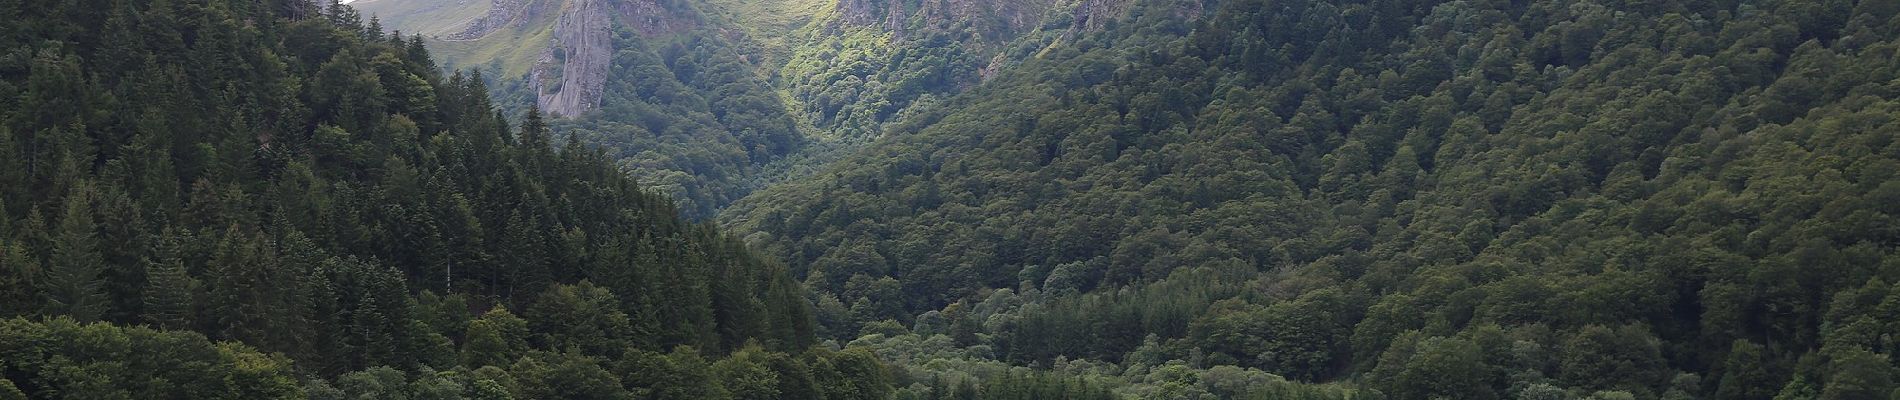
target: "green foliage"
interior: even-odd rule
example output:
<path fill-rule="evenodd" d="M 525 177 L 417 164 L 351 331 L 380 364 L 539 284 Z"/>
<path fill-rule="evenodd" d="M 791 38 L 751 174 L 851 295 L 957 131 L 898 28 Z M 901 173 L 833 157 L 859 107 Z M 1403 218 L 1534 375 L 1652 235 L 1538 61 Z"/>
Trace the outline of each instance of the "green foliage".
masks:
<path fill-rule="evenodd" d="M 605 369 L 594 358 L 568 353 L 544 353 L 525 357 L 509 369 L 519 384 L 519 398 L 548 398 L 609 400 L 630 398 L 619 379 Z"/>
<path fill-rule="evenodd" d="M 70 318 L 62 317 L 40 322 L 15 319 L 0 321 L 0 364 L 8 373 L 8 380 L 0 385 L 0 397 L 62 399 L 146 398 L 159 399 L 300 399 L 304 394 L 295 381 L 290 361 L 280 356 L 263 354 L 248 346 L 226 342 L 213 342 L 196 333 L 156 330 L 140 327 L 123 328 L 104 323 L 79 323 Z"/>
<path fill-rule="evenodd" d="M 504 366 L 510 364 L 529 349 L 528 335 L 529 331 L 528 323 L 502 307 L 495 307 L 469 323 L 461 355 L 461 363 L 470 368 L 479 368 L 483 366 Z"/>
<path fill-rule="evenodd" d="M 285 372 L 294 362 L 313 398 L 1365 398 L 1879 398 L 1893 395 L 1900 280 L 1900 142 L 1896 142 L 1898 8 L 1879 1 L 1227 1 L 1057 2 L 1039 20 L 1003 5 L 958 3 L 987 18 L 944 18 L 937 2 L 841 2 L 837 11 L 782 29 L 808 39 L 762 53 L 709 24 L 667 36 L 618 31 L 599 112 L 548 120 L 528 104 L 518 126 L 500 117 L 480 73 L 439 73 L 420 39 L 387 35 L 347 6 L 284 1 L 75 1 L 32 7 L 0 0 L 0 46 L 0 307 L 17 332 L 76 331 L 104 339 L 11 340 L 0 397 L 296 397 Z M 517 74 L 535 47 L 474 44 Z M 671 197 L 693 218 L 713 215 L 747 242 L 680 219 Z M 144 340 L 197 352 L 163 359 L 134 353 Z M 1375 392 L 1286 380 L 1362 383 Z M 851 344 L 814 346 L 814 331 Z M 73 323 L 153 324 L 168 331 Z M 750 244 L 790 263 L 783 267 L 747 249 Z M 509 33 L 545 43 L 545 30 Z"/>
<path fill-rule="evenodd" d="M 1885 355 L 1877 354 L 1868 351 L 1855 349 L 1836 355 L 1830 364 L 1830 376 L 1819 399 L 1874 399 L 1886 397 L 1895 391 L 1894 368 Z"/>
<path fill-rule="evenodd" d="M 892 379 L 884 364 L 877 359 L 875 355 L 861 349 L 847 349 L 843 351 L 834 352 L 821 348 L 815 348 L 804 355 L 805 360 L 812 367 L 815 386 L 823 398 L 831 400 L 872 400 L 888 398 L 892 392 Z"/>
<path fill-rule="evenodd" d="M 95 321 L 102 317 L 107 306 L 101 275 L 105 266 L 92 217 L 91 189 L 81 182 L 67 198 L 54 239 L 44 290 L 46 297 L 44 313 L 50 315 L 66 315 L 83 322 Z"/>
<path fill-rule="evenodd" d="M 1356 379 L 1392 397 L 1797 398 L 1884 388 L 1884 372 L 1849 349 L 1891 357 L 1891 283 L 1896 273 L 1896 171 L 1894 50 L 1900 42 L 1890 9 L 1851 2 L 1652 2 L 1159 1 L 1129 3 L 1125 19 L 1083 30 L 929 110 L 888 121 L 878 139 L 808 178 L 759 190 L 721 213 L 720 222 L 789 264 L 815 293 L 816 315 L 829 339 L 890 340 L 902 331 L 863 328 L 891 318 L 928 337 L 951 309 L 976 310 L 976 328 L 957 348 L 1047 368 L 1065 359 L 1118 363 L 1178 359 L 1194 367 L 1243 366 L 1310 381 Z M 847 101 L 898 46 L 877 35 L 841 29 L 787 77 L 823 81 L 790 89 L 819 119 L 877 115 Z M 885 276 L 897 281 L 899 296 L 881 293 Z"/>
<path fill-rule="evenodd" d="M 619 310 L 619 302 L 611 292 L 582 280 L 578 285 L 554 285 L 541 295 L 528 310 L 527 317 L 532 321 L 531 330 L 538 333 L 534 338 L 539 347 L 600 356 L 615 355 L 629 346 L 626 340 L 635 336 L 627 315 Z"/>
<path fill-rule="evenodd" d="M 614 48 L 619 49 L 611 61 L 598 111 L 553 121 L 553 131 L 600 147 L 643 183 L 678 200 L 682 214 L 701 219 L 757 188 L 753 181 L 761 165 L 785 156 L 803 144 L 803 138 L 779 99 L 753 71 L 738 52 L 718 32 L 706 31 L 684 35 L 675 40 L 646 36 L 623 30 L 614 35 Z"/>
<path fill-rule="evenodd" d="M 739 350 L 726 358 L 713 363 L 712 370 L 721 387 L 725 388 L 733 400 L 758 400 L 781 399 L 780 390 L 779 373 L 769 368 L 766 352 L 755 346 Z"/>
<path fill-rule="evenodd" d="M 775 363 L 814 344 L 805 292 L 778 266 L 710 227 L 681 220 L 671 201 L 638 185 L 606 156 L 569 140 L 558 149 L 548 121 L 531 112 L 516 129 L 499 114 L 479 73 L 440 72 L 419 38 L 388 35 L 347 6 L 290 1 L 128 1 L 62 3 L 31 7 L 0 2 L 0 117 L 0 315 L 30 318 L 0 321 L 0 398 L 404 398 L 408 399 L 631 398 L 652 388 L 622 382 L 622 355 L 692 345 L 672 358 L 708 393 L 724 393 L 727 383 L 747 390 L 801 384 L 754 379 L 766 367 L 811 373 L 807 362 Z M 771 116 L 750 114 L 751 104 L 714 104 L 723 123 L 769 125 Z M 741 348 L 755 366 L 716 376 L 708 365 Z M 761 130 L 759 148 L 782 153 L 792 144 Z"/>
<path fill-rule="evenodd" d="M 699 399 L 703 398 L 722 399 L 731 396 L 716 378 L 710 366 L 697 350 L 689 346 L 678 346 L 667 354 L 652 352 L 637 352 L 624 358 L 618 368 L 622 375 L 628 376 L 629 384 L 642 389 L 645 398 L 658 399 Z"/>

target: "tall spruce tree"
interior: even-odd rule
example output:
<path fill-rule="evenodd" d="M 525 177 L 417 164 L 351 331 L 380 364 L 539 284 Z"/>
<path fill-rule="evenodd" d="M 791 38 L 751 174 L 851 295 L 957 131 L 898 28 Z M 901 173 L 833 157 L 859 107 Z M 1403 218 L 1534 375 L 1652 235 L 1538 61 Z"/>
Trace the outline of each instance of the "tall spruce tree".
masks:
<path fill-rule="evenodd" d="M 79 321 L 96 321 L 107 311 L 109 300 L 103 290 L 104 280 L 100 275 L 104 268 L 104 262 L 101 255 L 92 216 L 92 190 L 88 184 L 80 182 L 71 192 L 61 209 L 61 216 L 52 247 L 42 291 L 45 295 L 44 312 L 51 315 L 65 315 Z"/>

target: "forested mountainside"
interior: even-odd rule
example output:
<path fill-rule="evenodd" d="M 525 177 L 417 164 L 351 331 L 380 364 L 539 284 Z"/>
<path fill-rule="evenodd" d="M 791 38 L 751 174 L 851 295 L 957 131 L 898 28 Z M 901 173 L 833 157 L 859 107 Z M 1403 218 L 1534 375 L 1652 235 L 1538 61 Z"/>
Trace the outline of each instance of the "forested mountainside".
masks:
<path fill-rule="evenodd" d="M 1879 399 L 1899 394 L 1900 254 L 1900 3 L 1886 0 L 764 0 L 359 0 L 374 15 L 296 0 L 0 0 L 0 125 L 0 318 L 0 398 L 1005 399 Z"/>
<path fill-rule="evenodd" d="M 641 399 L 771 398 L 876 399 L 892 391 L 885 367 L 867 351 L 816 348 L 804 290 L 777 265 L 709 226 L 682 222 L 667 197 L 646 192 L 602 154 L 569 137 L 553 137 L 543 117 L 531 112 L 516 125 L 499 116 L 481 79 L 439 70 L 419 38 L 386 35 L 344 5 L 321 7 L 299 0 L 82 0 L 35 3 L 0 1 L 0 106 L 0 318 L 0 382 L 0 399 L 220 398 Z"/>
<path fill-rule="evenodd" d="M 896 121 L 877 142 L 809 177 L 755 192 L 718 216 L 723 225 L 788 263 L 814 293 L 822 335 L 878 350 L 912 376 L 956 381 L 957 363 L 1007 361 L 1081 379 L 1163 385 L 1142 397 L 1224 396 L 1208 376 L 1254 370 L 1298 380 L 1351 382 L 1395 399 L 1711 398 L 1734 399 L 1885 398 L 1893 389 L 1900 232 L 1900 57 L 1900 3 L 1889 1 L 1728 0 L 1586 1 L 1229 0 L 1208 3 L 1196 19 L 1167 2 L 1135 2 L 1120 19 L 1056 45 L 929 111 Z"/>
<path fill-rule="evenodd" d="M 755 188 L 752 178 L 764 163 L 783 157 L 806 141 L 780 99 L 716 26 L 709 26 L 689 3 L 640 0 L 366 0 L 351 4 L 373 14 L 370 18 L 388 18 L 385 29 L 428 34 L 424 42 L 453 68 L 473 68 L 496 87 L 499 104 L 512 117 L 535 107 L 558 116 L 549 122 L 556 137 L 575 136 L 601 149 L 644 184 L 672 196 L 688 218 L 703 218 Z"/>
<path fill-rule="evenodd" d="M 887 125 L 940 106 L 943 101 L 1024 60 L 1087 31 L 1100 29 L 1130 1 L 993 1 L 775 0 L 771 1 L 535 0 L 363 0 L 352 4 L 381 19 L 387 29 L 421 33 L 450 66 L 477 68 L 498 87 L 503 108 L 518 113 L 531 104 L 563 117 L 552 123 L 557 136 L 572 133 L 605 149 L 641 180 L 673 196 L 690 218 L 705 218 L 757 188 L 803 176 L 881 136 Z M 1190 17 L 1199 13 L 1198 3 L 1192 3 L 1178 13 Z"/>

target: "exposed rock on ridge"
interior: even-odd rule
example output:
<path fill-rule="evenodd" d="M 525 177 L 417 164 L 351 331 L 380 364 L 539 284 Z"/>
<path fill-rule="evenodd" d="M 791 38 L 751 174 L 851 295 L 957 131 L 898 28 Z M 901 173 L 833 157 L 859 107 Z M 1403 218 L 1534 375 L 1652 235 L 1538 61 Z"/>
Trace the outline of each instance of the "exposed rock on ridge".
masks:
<path fill-rule="evenodd" d="M 508 26 L 519 20 L 521 16 L 539 12 L 545 5 L 545 1 L 529 0 L 493 0 L 491 8 L 481 17 L 472 21 L 462 31 L 442 37 L 446 40 L 475 40 Z"/>
<path fill-rule="evenodd" d="M 530 76 L 530 85 L 537 94 L 537 104 L 545 111 L 559 115 L 574 116 L 593 110 L 599 106 L 615 50 L 613 46 L 614 26 L 625 26 L 642 35 L 649 36 L 673 33 L 690 29 L 695 25 L 690 18 L 680 18 L 654 0 L 567 0 L 553 28 L 553 42 L 541 58 Z"/>
<path fill-rule="evenodd" d="M 560 115 L 577 115 L 598 107 L 612 54 L 612 29 L 610 17 L 604 11 L 603 0 L 570 0 L 553 27 L 554 40 L 529 77 L 537 96 L 537 104 L 541 109 Z M 550 70 L 559 71 L 554 76 L 548 76 Z"/>

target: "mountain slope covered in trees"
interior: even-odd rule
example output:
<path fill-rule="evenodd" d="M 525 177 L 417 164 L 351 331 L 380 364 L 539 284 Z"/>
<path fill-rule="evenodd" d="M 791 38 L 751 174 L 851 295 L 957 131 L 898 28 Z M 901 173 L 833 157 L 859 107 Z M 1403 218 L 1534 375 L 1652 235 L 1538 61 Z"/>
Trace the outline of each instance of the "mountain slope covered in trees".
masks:
<path fill-rule="evenodd" d="M 722 224 L 789 263 L 814 292 L 823 334 L 911 355 L 946 352 L 906 343 L 942 338 L 967 357 L 1041 366 L 1081 376 L 1138 376 L 1176 362 L 1194 368 L 1243 367 L 1301 380 L 1358 382 L 1391 398 L 1879 398 L 1894 390 L 1895 281 L 1900 280 L 1900 169 L 1899 7 L 1888 1 L 1297 1 L 1243 0 L 1210 3 L 1198 19 L 1179 17 L 1183 6 L 1154 1 L 1134 4 L 1123 20 L 1050 49 L 928 112 L 898 121 L 883 139 L 805 179 L 758 191 L 720 215 Z M 955 372 L 911 362 L 919 377 Z"/>
<path fill-rule="evenodd" d="M 476 0 L 366 0 L 355 4 L 386 19 L 385 29 L 427 33 L 427 44 L 452 66 L 476 68 L 497 84 L 504 108 L 516 113 L 531 104 L 565 116 L 553 125 L 557 135 L 573 133 L 607 150 L 641 180 L 675 197 L 689 217 L 704 218 L 758 188 L 799 177 L 880 137 L 888 125 L 941 106 L 943 100 L 969 89 L 998 72 L 1083 33 L 1103 28 L 1128 1 L 828 1 Z M 1199 12 L 1198 5 L 1177 11 L 1187 18 Z"/>
<path fill-rule="evenodd" d="M 473 18 L 456 28 L 416 25 L 436 39 L 394 35 L 346 7 L 279 1 L 68 0 L 45 6 L 0 0 L 0 42 L 0 318 L 0 398 L 59 398 L 1152 399 L 1861 399 L 1895 394 L 1900 302 L 1900 3 L 1872 0 L 1483 0 L 787 1 L 505 0 L 410 10 L 390 22 Z M 440 71 L 429 48 L 451 53 L 449 65 L 482 73 Z"/>
<path fill-rule="evenodd" d="M 891 390 L 883 365 L 867 353 L 813 347 L 812 324 L 801 287 L 777 264 L 757 256 L 712 227 L 684 222 L 666 197 L 644 191 L 603 154 L 552 134 L 541 115 L 530 112 L 516 125 L 499 116 L 481 79 L 439 70 L 419 38 L 386 35 L 347 7 L 303 2 L 102 0 L 37 4 L 0 0 L 0 101 L 0 318 L 0 369 L 0 398 L 503 398 L 692 399 L 715 398 L 878 399 Z"/>
<path fill-rule="evenodd" d="M 491 1 L 374 0 L 357 3 L 368 12 L 388 17 L 384 29 L 428 33 L 425 43 L 451 67 L 474 69 L 496 88 L 497 103 L 512 116 L 536 107 L 561 118 L 549 118 L 555 137 L 574 136 L 600 149 L 643 183 L 673 197 L 687 217 L 703 218 L 753 189 L 760 166 L 793 152 L 806 141 L 780 100 L 719 25 L 710 25 L 691 3 L 674 1 L 622 0 L 497 0 Z"/>

